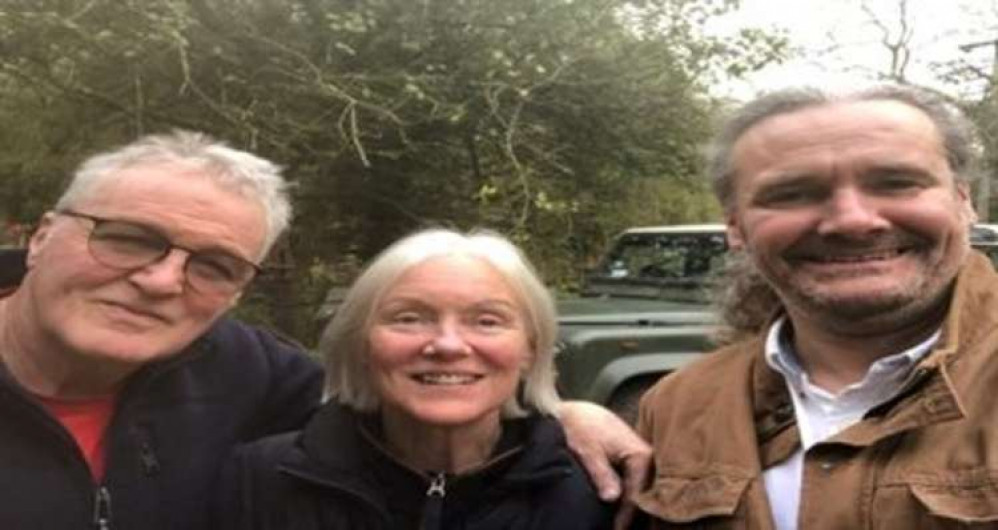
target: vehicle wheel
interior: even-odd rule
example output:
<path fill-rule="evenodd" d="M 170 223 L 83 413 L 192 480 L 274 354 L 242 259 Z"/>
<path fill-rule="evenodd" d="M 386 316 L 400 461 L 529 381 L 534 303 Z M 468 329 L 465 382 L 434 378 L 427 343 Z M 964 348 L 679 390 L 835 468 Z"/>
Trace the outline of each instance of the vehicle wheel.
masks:
<path fill-rule="evenodd" d="M 639 402 L 644 393 L 664 374 L 659 375 L 638 377 L 626 381 L 618 388 L 615 390 L 608 403 L 608 408 L 614 412 L 630 425 L 634 426 L 637 419 Z"/>

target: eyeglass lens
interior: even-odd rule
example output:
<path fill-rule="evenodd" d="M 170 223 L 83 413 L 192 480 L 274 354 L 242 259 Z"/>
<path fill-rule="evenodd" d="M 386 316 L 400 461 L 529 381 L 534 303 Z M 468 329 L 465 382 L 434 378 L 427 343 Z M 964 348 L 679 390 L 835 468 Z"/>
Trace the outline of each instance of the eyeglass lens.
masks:
<path fill-rule="evenodd" d="M 108 220 L 96 223 L 90 236 L 89 246 L 94 257 L 106 265 L 121 268 L 143 267 L 163 258 L 173 247 L 172 243 L 161 235 L 140 225 L 119 221 Z M 220 251 L 203 251 L 191 253 L 186 264 L 186 277 L 191 286 L 200 291 L 217 292 L 235 291 L 243 287 L 255 273 L 253 266 L 243 260 Z"/>

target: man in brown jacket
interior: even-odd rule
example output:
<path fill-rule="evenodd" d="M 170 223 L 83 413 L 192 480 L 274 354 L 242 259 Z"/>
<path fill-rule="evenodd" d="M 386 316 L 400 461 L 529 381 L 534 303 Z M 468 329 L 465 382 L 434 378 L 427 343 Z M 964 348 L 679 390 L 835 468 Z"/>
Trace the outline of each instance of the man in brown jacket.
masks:
<path fill-rule="evenodd" d="M 968 176 L 974 148 L 969 125 L 959 112 L 927 93 L 906 88 L 882 87 L 866 92 L 832 96 L 815 90 L 790 90 L 768 95 L 746 105 L 727 125 L 716 143 L 711 166 L 715 190 L 725 209 L 729 240 L 759 280 L 741 281 L 726 314 L 747 336 L 659 383 L 643 400 L 638 429 L 654 446 L 654 471 L 648 484 L 636 504 L 655 519 L 655 528 L 856 529 L 991 528 L 998 524 L 998 412 L 994 391 L 998 380 L 998 276 L 987 259 L 969 248 L 969 229 L 976 218 L 968 198 Z"/>

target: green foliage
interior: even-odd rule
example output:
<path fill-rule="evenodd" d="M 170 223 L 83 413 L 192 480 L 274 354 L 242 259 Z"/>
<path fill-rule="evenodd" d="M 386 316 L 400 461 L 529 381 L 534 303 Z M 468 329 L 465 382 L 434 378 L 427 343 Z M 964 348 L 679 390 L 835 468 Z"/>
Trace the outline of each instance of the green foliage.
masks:
<path fill-rule="evenodd" d="M 309 340 L 315 335 L 310 316 L 331 284 L 348 280 L 357 266 L 393 240 L 418 226 L 491 227 L 521 242 L 552 283 L 570 288 L 579 270 L 615 232 L 628 225 L 708 220 L 717 216 L 700 175 L 699 148 L 707 138 L 714 105 L 704 87 L 718 71 L 741 74 L 782 56 L 784 43 L 780 38 L 750 31 L 729 42 L 707 38 L 698 31 L 706 20 L 736 5 L 729 0 L 291 0 L 19 0 L 0 6 L 0 116 L 9 146 L 0 162 L 7 184 L 0 199 L 5 215 L 23 221 L 34 218 L 56 197 L 62 178 L 84 154 L 151 132 L 176 127 L 202 130 L 281 162 L 296 185 L 296 221 L 291 234 L 272 261 L 271 277 L 248 299 L 266 301 L 244 311 Z"/>

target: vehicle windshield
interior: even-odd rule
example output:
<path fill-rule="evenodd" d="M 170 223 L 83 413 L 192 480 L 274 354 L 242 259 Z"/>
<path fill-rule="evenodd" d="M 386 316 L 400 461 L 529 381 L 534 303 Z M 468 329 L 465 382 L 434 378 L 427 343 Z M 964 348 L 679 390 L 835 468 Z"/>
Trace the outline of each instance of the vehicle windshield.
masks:
<path fill-rule="evenodd" d="M 607 279 L 647 280 L 651 281 L 677 279 L 704 280 L 710 273 L 719 269 L 723 263 L 726 250 L 726 243 L 724 233 L 636 233 L 624 234 L 617 242 L 597 271 L 597 275 Z"/>
<path fill-rule="evenodd" d="M 701 303 L 707 301 L 707 292 L 713 282 L 713 278 L 723 267 L 727 252 L 724 230 L 719 228 L 715 230 L 646 230 L 626 232 L 618 238 L 598 267 L 588 273 L 581 295 L 585 297 L 607 297 L 640 298 Z"/>

